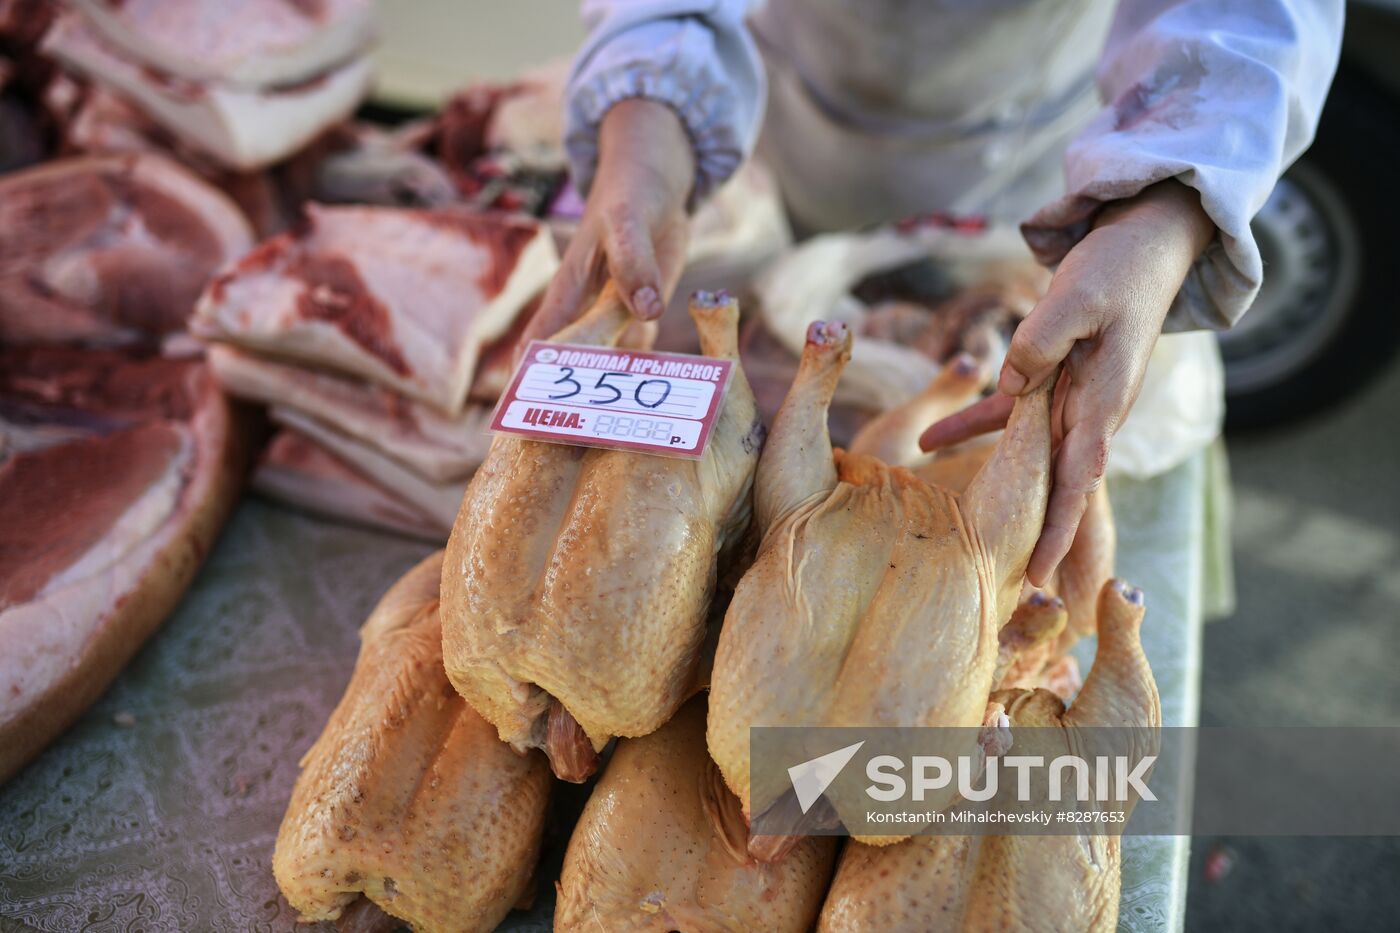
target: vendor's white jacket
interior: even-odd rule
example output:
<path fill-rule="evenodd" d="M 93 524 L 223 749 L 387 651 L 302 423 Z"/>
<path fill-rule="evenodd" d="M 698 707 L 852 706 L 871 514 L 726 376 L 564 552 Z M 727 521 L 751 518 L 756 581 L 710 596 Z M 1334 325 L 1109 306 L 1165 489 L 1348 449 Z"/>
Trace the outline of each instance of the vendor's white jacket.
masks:
<path fill-rule="evenodd" d="M 1249 225 L 1284 169 L 1310 142 L 1339 55 L 1343 0 L 867 0 L 584 0 L 590 34 L 569 78 L 566 142 L 579 188 L 586 191 L 596 165 L 598 123 L 613 103 L 638 96 L 666 102 L 683 118 L 698 155 L 697 196 L 713 191 L 757 145 L 778 174 L 784 198 L 800 229 L 852 229 L 938 209 L 1020 223 L 1037 258 L 1054 264 L 1085 234 L 1103 202 L 1132 196 L 1154 182 L 1173 177 L 1197 190 L 1219 233 L 1192 272 L 1168 318 L 1167 330 L 1228 327 L 1250 306 L 1264 272 Z"/>

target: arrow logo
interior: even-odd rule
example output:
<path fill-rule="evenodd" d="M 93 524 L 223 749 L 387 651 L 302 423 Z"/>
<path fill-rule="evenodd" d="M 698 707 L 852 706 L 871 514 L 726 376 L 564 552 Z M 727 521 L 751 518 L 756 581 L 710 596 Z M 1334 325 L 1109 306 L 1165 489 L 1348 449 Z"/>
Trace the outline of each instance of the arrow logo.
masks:
<path fill-rule="evenodd" d="M 802 813 L 806 814 L 843 770 L 863 745 L 861 741 L 788 768 L 788 773 Z"/>

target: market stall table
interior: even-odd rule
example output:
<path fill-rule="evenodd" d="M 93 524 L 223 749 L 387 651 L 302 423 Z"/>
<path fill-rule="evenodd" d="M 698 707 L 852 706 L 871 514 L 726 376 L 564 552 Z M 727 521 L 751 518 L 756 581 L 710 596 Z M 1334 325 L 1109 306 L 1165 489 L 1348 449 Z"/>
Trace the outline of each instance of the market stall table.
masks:
<path fill-rule="evenodd" d="M 382 592 L 431 549 L 428 545 L 315 520 L 251 498 L 243 503 L 176 613 L 80 722 L 0 792 L 0 930 L 292 931 L 296 914 L 280 896 L 269 870 L 273 843 L 302 755 L 318 734 L 349 679 L 358 645 L 357 630 Z M 1149 606 L 1142 637 L 1160 688 L 1165 726 L 1197 724 L 1207 459 L 1202 453 L 1162 477 L 1146 481 L 1118 480 L 1111 488 L 1119 534 L 1119 575 L 1145 589 Z M 1182 930 L 1189 848 L 1186 837 L 1129 837 L 1124 841 L 1121 931 Z M 533 909 L 511 913 L 502 930 L 546 931 L 553 911 L 553 887 L 568 829 L 557 825 L 548 838 Z M 582 792 L 563 785 L 554 809 L 576 814 Z M 1093 649 L 1088 643 L 1076 652 L 1086 666 Z M 1175 799 L 1190 801 L 1189 787 Z"/>

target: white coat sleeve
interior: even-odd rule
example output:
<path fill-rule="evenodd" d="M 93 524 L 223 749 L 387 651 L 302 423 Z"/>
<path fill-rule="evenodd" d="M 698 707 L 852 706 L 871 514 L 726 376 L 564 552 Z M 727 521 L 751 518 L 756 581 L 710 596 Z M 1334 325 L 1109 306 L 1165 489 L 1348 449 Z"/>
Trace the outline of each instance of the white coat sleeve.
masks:
<path fill-rule="evenodd" d="M 1096 79 L 1106 107 L 1066 152 L 1067 195 L 1036 213 L 1022 229 L 1040 261 L 1055 264 L 1085 235 L 1105 202 L 1131 197 L 1155 182 L 1173 178 L 1199 191 L 1202 206 L 1217 227 L 1217 234 L 1191 271 L 1168 316 L 1165 330 L 1227 329 L 1245 312 L 1258 292 L 1264 274 L 1260 254 L 1249 226 L 1284 170 L 1311 142 L 1338 59 L 1343 18 L 1343 0 L 1121 0 Z"/>
<path fill-rule="evenodd" d="M 767 90 L 759 53 L 743 19 L 754 0 L 585 0 L 581 8 L 589 34 L 573 65 L 566 93 L 565 142 L 575 186 L 586 195 L 597 167 L 599 125 L 606 112 L 620 100 L 641 97 L 667 104 L 677 113 L 686 128 L 696 156 L 697 174 L 692 201 L 698 201 L 729 177 L 754 148 Z"/>

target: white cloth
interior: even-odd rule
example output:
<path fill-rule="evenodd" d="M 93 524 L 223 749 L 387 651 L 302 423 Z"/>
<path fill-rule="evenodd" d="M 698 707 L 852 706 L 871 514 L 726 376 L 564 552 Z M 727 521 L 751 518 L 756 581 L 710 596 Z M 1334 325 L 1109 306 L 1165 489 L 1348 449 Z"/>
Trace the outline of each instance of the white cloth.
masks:
<path fill-rule="evenodd" d="M 1229 327 L 1251 303 L 1262 279 L 1262 262 L 1248 225 L 1282 172 L 1310 141 L 1339 55 L 1343 0 L 962 0 L 771 0 L 763 6 L 745 0 L 587 0 L 583 11 L 592 30 L 570 77 L 567 144 L 581 190 L 586 190 L 597 160 L 597 125 L 610 106 L 626 97 L 647 96 L 673 105 L 690 131 L 699 164 L 697 195 L 713 189 L 756 146 L 764 110 L 765 70 L 772 87 L 762 145 L 797 224 L 807 230 L 852 228 L 932 210 L 987 214 L 998 219 L 1024 221 L 1026 237 L 1042 262 L 1055 263 L 1087 232 L 1103 202 L 1130 197 L 1151 183 L 1173 177 L 1196 189 L 1219 234 L 1194 268 L 1168 318 L 1167 330 Z"/>

